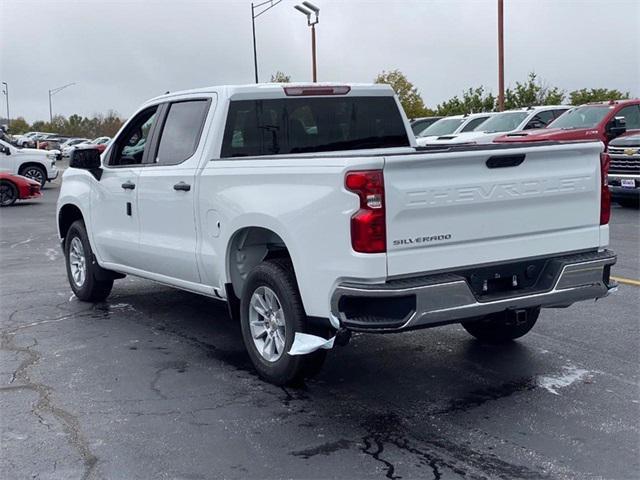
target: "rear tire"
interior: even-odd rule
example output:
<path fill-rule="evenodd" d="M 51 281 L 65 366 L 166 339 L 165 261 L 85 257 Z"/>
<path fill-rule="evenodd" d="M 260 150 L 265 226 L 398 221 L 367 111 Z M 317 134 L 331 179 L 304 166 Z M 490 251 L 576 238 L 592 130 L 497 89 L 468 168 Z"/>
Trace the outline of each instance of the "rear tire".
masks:
<path fill-rule="evenodd" d="M 83 220 L 77 220 L 71 225 L 66 234 L 64 248 L 67 274 L 70 285 L 74 293 L 81 301 L 92 302 L 99 302 L 105 300 L 109 295 L 113 286 L 113 279 L 101 280 L 96 279 L 99 267 L 96 261 L 91 248 L 85 226 Z"/>
<path fill-rule="evenodd" d="M 14 204 L 18 198 L 18 190 L 15 184 L 11 182 L 3 179 L 0 183 L 0 207 L 5 207 L 10 206 Z"/>
<path fill-rule="evenodd" d="M 479 340 L 487 343 L 496 344 L 506 343 L 513 340 L 521 337 L 528 333 L 534 326 L 538 318 L 540 312 L 539 308 L 527 309 L 527 318 L 523 321 L 517 321 L 513 316 L 509 316 L 507 312 L 501 312 L 487 315 L 483 319 L 461 323 L 467 332 Z"/>
<path fill-rule="evenodd" d="M 20 174 L 21 175 L 36 181 L 40 183 L 43 189 L 47 181 L 47 172 L 43 167 L 35 165 L 30 165 L 21 169 Z"/>
<path fill-rule="evenodd" d="M 261 378 L 276 385 L 295 385 L 319 371 L 326 356 L 326 351 L 322 350 L 306 355 L 288 355 L 290 349 L 296 332 L 307 333 L 316 333 L 310 331 L 291 263 L 288 259 L 275 258 L 265 261 L 256 266 L 250 273 L 245 284 L 241 300 L 241 326 L 244 343 L 252 362 Z"/>

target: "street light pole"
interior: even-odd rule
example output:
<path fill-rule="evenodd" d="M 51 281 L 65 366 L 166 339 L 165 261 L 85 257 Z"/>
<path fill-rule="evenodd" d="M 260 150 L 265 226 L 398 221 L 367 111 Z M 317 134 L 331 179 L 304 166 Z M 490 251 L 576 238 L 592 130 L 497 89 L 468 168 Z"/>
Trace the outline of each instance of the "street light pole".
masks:
<path fill-rule="evenodd" d="M 311 24 L 312 40 L 312 52 L 313 74 L 313 82 L 316 83 L 317 81 L 317 75 L 316 54 L 316 41 L 315 28 L 315 24 Z"/>
<path fill-rule="evenodd" d="M 58 93 L 64 89 L 70 86 L 72 86 L 76 84 L 74 81 L 73 83 L 67 84 L 63 86 L 52 89 L 49 90 L 49 100 L 50 120 L 50 124 L 54 123 L 53 122 L 52 105 L 52 99 L 51 101 L 52 96 Z"/>
<path fill-rule="evenodd" d="M 253 38 L 254 71 L 255 83 L 259 83 L 258 72 L 257 53 L 256 38 L 255 23 L 255 19 L 281 2 L 283 0 L 267 0 L 257 4 L 251 3 L 252 30 Z M 266 5 L 268 5 L 257 13 L 258 9 Z"/>
<path fill-rule="evenodd" d="M 503 0 L 498 0 L 498 110 L 503 112 L 504 108 L 504 43 L 503 20 Z"/>
<path fill-rule="evenodd" d="M 9 99 L 9 94 L 8 83 L 3 81 L 2 83 L 4 86 L 4 93 L 6 97 L 7 120 L 7 128 L 10 128 L 10 120 Z"/>
<path fill-rule="evenodd" d="M 307 17 L 307 24 L 311 27 L 312 45 L 312 72 L 313 82 L 317 83 L 317 74 L 316 51 L 316 44 L 315 25 L 319 23 L 319 8 L 307 1 L 303 1 L 301 4 L 305 6 L 297 5 L 293 7 Z"/>

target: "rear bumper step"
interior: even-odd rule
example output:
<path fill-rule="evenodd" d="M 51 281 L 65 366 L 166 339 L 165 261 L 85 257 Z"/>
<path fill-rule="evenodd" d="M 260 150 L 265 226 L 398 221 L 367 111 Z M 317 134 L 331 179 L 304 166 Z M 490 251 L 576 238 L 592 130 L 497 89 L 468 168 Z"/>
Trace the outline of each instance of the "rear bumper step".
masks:
<path fill-rule="evenodd" d="M 577 301 L 602 298 L 618 286 L 609 278 L 610 268 L 616 261 L 616 255 L 610 250 L 538 259 L 534 262 L 525 261 L 407 279 L 394 280 L 381 284 L 342 283 L 335 289 L 331 304 L 333 315 L 340 320 L 342 326 L 355 331 L 390 332 L 429 327 L 462 321 L 501 311 L 518 310 L 535 307 L 566 307 Z M 510 271 L 514 272 L 513 287 L 501 285 L 498 291 L 491 291 L 486 285 Z M 539 270 L 535 277 L 518 285 L 518 277 L 532 263 Z M 483 282 L 479 276 L 490 276 L 492 271 L 500 273 Z"/>

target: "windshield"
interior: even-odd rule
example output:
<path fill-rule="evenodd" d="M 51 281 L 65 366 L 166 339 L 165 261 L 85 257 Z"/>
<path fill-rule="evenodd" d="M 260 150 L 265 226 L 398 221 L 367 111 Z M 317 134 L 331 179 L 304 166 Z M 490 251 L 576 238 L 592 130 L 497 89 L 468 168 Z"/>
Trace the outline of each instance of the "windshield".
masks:
<path fill-rule="evenodd" d="M 490 133 L 506 132 L 515 130 L 522 121 L 528 116 L 528 112 L 506 112 L 493 116 L 477 127 L 474 131 Z"/>
<path fill-rule="evenodd" d="M 421 132 L 418 136 L 422 137 L 447 135 L 452 133 L 466 120 L 463 118 L 445 118 L 440 120 L 439 120 Z"/>
<path fill-rule="evenodd" d="M 591 106 L 582 106 L 568 111 L 559 117 L 549 125 L 549 128 L 573 129 L 584 128 L 591 128 L 596 126 L 608 113 L 612 107 L 605 105 L 593 105 Z"/>

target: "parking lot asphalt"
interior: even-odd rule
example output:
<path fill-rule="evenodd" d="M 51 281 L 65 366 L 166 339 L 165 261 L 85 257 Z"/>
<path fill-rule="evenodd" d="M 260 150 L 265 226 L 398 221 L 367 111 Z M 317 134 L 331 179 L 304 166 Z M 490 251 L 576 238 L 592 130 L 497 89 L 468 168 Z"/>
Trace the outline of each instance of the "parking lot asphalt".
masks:
<path fill-rule="evenodd" d="M 108 302 L 94 305 L 78 302 L 70 291 L 56 234 L 54 214 L 58 190 L 57 183 L 45 189 L 43 198 L 0 210 L 0 320 L 1 338 L 0 363 L 1 479 L 129 479 L 292 478 L 396 479 L 502 478 L 635 479 L 640 477 L 640 287 L 622 284 L 616 294 L 596 302 L 584 302 L 562 310 L 544 310 L 533 332 L 520 340 L 501 347 L 481 345 L 457 325 L 396 335 L 356 335 L 349 346 L 332 350 L 320 375 L 299 388 L 279 388 L 263 382 L 254 374 L 243 348 L 239 326 L 230 320 L 222 303 L 132 277 L 117 281 Z M 614 207 L 611 224 L 612 247 L 620 256 L 613 275 L 640 280 L 640 216 L 638 211 Z"/>

